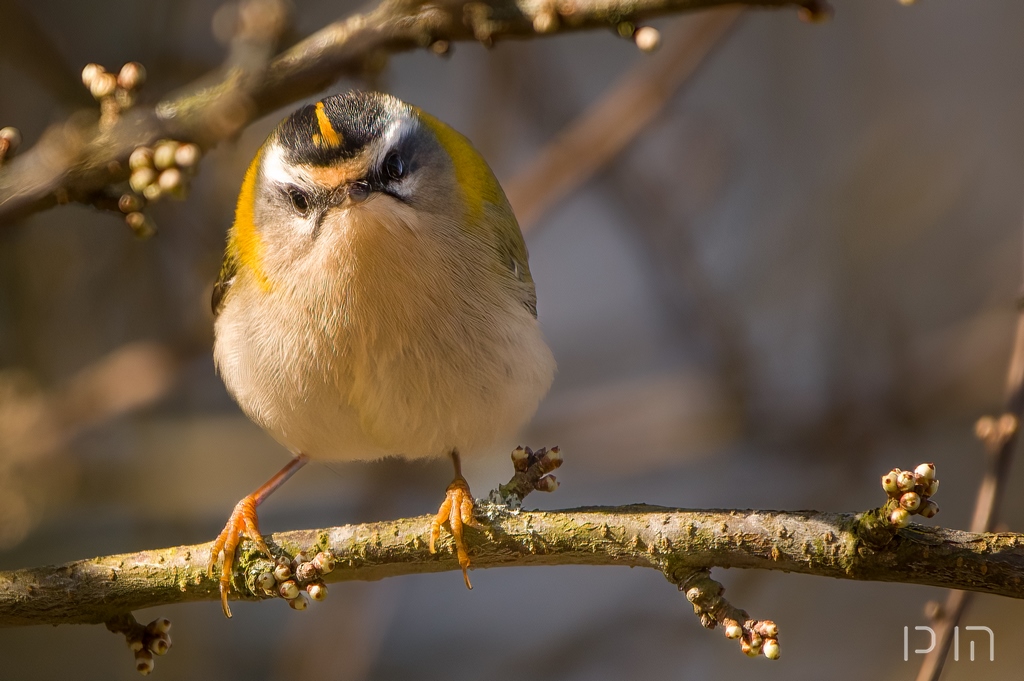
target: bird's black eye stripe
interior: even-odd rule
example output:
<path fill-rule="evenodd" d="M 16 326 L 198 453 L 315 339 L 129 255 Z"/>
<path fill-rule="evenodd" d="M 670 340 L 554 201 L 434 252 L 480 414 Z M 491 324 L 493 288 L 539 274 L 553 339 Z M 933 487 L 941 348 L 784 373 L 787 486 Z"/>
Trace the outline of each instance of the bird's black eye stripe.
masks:
<path fill-rule="evenodd" d="M 300 215 L 305 216 L 308 214 L 310 207 L 310 198 L 304 191 L 295 186 L 291 186 L 286 189 L 289 199 L 294 210 Z"/>
<path fill-rule="evenodd" d="M 397 180 L 402 178 L 405 174 L 406 170 L 405 163 L 400 155 L 397 151 L 393 151 L 385 158 L 383 166 L 385 176 L 391 180 Z"/>

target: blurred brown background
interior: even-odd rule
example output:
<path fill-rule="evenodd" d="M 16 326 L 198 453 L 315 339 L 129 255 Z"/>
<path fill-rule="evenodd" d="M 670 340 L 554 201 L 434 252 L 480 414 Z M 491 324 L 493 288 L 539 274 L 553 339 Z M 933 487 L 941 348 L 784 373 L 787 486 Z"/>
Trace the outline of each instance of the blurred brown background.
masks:
<path fill-rule="evenodd" d="M 532 495 L 526 504 L 550 508 L 643 501 L 674 506 L 857 510 L 881 502 L 877 476 L 892 467 L 935 461 L 943 482 L 938 523 L 966 528 L 984 458 L 970 431 L 976 417 L 1000 409 L 1020 283 L 1024 194 L 1024 5 L 1018 0 L 926 0 L 907 8 L 892 0 L 835 0 L 836 18 L 823 26 L 800 23 L 792 11 L 748 13 L 650 127 L 590 183 L 545 215 L 528 236 L 542 323 L 560 365 L 556 384 L 522 442 L 561 445 L 566 457 L 556 495 Z M 213 539 L 235 502 L 284 464 L 287 454 L 240 413 L 212 370 L 209 297 L 244 167 L 282 111 L 258 122 L 205 157 L 189 199 L 154 206 L 159 236 L 141 243 L 116 217 L 78 206 L 56 208 L 0 232 L 0 569 Z M 174 649 L 157 664 L 156 678 L 279 679 L 788 679 L 914 679 L 920 655 L 903 662 L 903 627 L 927 624 L 922 608 L 939 590 L 755 572 L 717 571 L 734 603 L 781 625 L 782 660 L 748 660 L 723 635 L 702 630 L 682 595 L 653 570 L 567 567 L 476 571 L 472 593 L 453 572 L 331 587 L 330 599 L 298 614 L 279 602 L 237 605 L 229 622 L 214 601 L 142 613 L 174 620 Z M 218 66 L 225 54 L 210 28 L 217 1 L 0 0 L 0 125 L 18 125 L 30 145 L 46 127 L 89 101 L 76 73 L 91 60 L 113 69 L 137 59 L 150 71 L 144 98 L 153 99 Z M 421 52 L 396 57 L 373 84 L 422 107 L 467 133 L 506 182 L 621 75 L 648 56 L 607 31 L 519 43 L 457 45 L 448 59 Z M 424 514 L 436 506 L 450 476 L 448 464 L 388 463 L 307 467 L 262 508 L 263 528 L 270 531 Z M 137 679 L 125 644 L 99 627 L 0 629 L 0 679 Z M 1019 676 L 1024 605 L 982 596 L 961 624 L 990 626 L 996 634 L 996 661 L 949 661 L 945 679 L 997 679 Z M 295 0 L 295 31 L 303 36 L 357 8 L 353 3 Z M 507 452 L 468 463 L 467 475 L 478 496 L 509 476 Z M 1020 464 L 1014 469 L 1003 517 L 1010 528 L 1024 527 Z M 675 18 L 655 22 L 669 36 Z"/>

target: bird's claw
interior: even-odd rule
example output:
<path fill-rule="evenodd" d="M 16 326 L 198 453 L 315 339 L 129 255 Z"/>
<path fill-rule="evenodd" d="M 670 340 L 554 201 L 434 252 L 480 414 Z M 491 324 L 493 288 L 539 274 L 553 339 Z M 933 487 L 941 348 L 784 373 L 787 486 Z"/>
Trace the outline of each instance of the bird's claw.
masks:
<path fill-rule="evenodd" d="M 467 570 L 470 564 L 470 560 L 463 535 L 464 526 L 483 528 L 473 515 L 475 507 L 473 496 L 465 479 L 460 476 L 455 479 L 446 490 L 446 496 L 431 524 L 431 531 L 429 549 L 432 554 L 437 552 L 435 546 L 440 534 L 441 525 L 445 525 L 449 528 L 452 535 L 459 564 L 462 570 L 467 588 L 472 589 Z"/>
<path fill-rule="evenodd" d="M 257 499 L 254 494 L 244 498 L 237 503 L 223 530 L 214 541 L 211 548 L 208 569 L 209 575 L 213 575 L 218 558 L 223 554 L 223 561 L 219 581 L 219 587 L 223 612 L 228 619 L 232 616 L 228 603 L 228 597 L 235 559 L 235 553 L 242 536 L 248 537 L 257 547 L 262 552 L 270 558 L 271 554 L 259 530 L 258 519 L 256 512 Z"/>

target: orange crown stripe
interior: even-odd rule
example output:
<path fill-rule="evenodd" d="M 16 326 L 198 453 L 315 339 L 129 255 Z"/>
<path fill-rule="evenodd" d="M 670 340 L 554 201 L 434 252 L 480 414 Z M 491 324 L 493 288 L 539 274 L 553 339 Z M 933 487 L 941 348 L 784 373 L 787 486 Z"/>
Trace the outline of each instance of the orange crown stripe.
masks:
<path fill-rule="evenodd" d="M 333 127 L 325 111 L 324 103 L 321 101 L 316 104 L 315 110 L 320 134 L 313 134 L 313 142 L 318 146 L 326 146 L 336 147 L 341 145 L 341 138 Z"/>

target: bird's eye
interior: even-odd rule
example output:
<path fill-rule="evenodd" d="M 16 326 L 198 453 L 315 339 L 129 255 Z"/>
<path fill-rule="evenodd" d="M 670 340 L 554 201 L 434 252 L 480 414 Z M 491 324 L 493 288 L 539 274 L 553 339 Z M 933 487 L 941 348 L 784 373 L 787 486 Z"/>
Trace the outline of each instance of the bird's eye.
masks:
<path fill-rule="evenodd" d="M 288 190 L 289 198 L 294 209 L 300 215 L 305 216 L 309 210 L 309 199 L 305 192 L 297 188 L 293 187 Z"/>
<path fill-rule="evenodd" d="M 400 155 L 396 152 L 393 152 L 386 157 L 384 164 L 384 169 L 388 178 L 392 180 L 397 180 L 402 178 L 405 173 L 405 165 Z"/>

